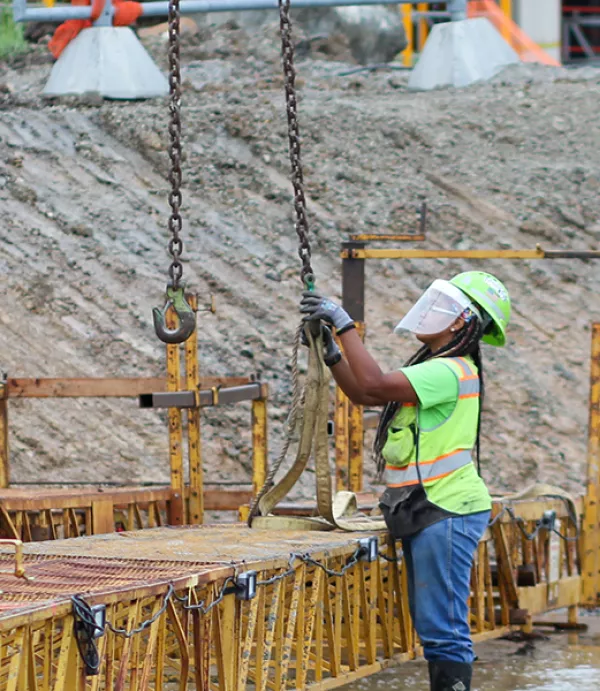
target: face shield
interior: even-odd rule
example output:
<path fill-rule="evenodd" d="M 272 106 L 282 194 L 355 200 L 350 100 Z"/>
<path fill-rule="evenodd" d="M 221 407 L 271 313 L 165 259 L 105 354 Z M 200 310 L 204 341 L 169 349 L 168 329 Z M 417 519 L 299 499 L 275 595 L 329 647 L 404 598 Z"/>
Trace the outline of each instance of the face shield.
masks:
<path fill-rule="evenodd" d="M 426 336 L 439 334 L 449 328 L 467 309 L 469 313 L 464 317 L 468 320 L 469 314 L 480 314 L 467 295 L 448 281 L 436 279 L 394 329 L 394 333 L 410 332 L 416 335 L 422 335 Z"/>

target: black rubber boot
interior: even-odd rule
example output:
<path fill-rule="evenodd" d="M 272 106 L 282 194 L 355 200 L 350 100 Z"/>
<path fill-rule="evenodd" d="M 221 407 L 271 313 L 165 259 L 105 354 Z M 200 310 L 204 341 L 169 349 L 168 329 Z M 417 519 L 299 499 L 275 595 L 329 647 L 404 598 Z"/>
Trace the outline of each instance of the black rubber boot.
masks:
<path fill-rule="evenodd" d="M 438 660 L 434 661 L 429 661 L 430 691 L 470 691 L 472 674 L 472 665 L 468 663 L 463 663 L 444 660 Z"/>

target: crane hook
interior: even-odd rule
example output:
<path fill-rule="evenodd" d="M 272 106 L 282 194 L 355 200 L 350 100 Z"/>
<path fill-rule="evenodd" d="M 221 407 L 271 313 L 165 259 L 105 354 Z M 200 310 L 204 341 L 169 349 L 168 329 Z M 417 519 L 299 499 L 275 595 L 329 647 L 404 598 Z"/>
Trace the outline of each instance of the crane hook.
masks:
<path fill-rule="evenodd" d="M 175 344 L 184 342 L 191 336 L 196 326 L 196 317 L 195 313 L 186 300 L 183 285 L 181 284 L 176 287 L 169 283 L 166 290 L 166 301 L 163 308 L 153 308 L 153 318 L 155 331 L 159 339 L 166 343 Z M 179 320 L 179 326 L 175 329 L 168 329 L 165 325 L 165 318 L 167 311 L 172 306 Z"/>

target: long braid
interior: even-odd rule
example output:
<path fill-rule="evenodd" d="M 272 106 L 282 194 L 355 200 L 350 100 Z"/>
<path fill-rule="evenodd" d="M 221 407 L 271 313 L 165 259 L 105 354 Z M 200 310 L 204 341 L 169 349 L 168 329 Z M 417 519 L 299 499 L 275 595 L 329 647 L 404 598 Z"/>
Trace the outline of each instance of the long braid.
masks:
<path fill-rule="evenodd" d="M 478 370 L 480 386 L 479 408 L 477 425 L 476 442 L 476 448 L 477 466 L 478 474 L 481 475 L 480 448 L 480 437 L 482 413 L 482 409 L 484 400 L 485 389 L 482 356 L 479 340 L 474 351 L 470 354 Z"/>
<path fill-rule="evenodd" d="M 481 396 L 480 403 L 482 403 L 483 391 L 483 372 L 480 345 L 480 341 L 483 331 L 481 321 L 474 315 L 446 346 L 433 353 L 428 346 L 424 345 L 405 362 L 405 367 L 422 363 L 433 358 L 471 356 L 479 372 Z M 378 476 L 382 476 L 385 465 L 382 453 L 391 423 L 402 404 L 397 402 L 389 402 L 385 407 L 380 417 L 373 448 L 377 468 Z M 479 450 L 480 446 L 479 437 L 481 414 L 481 405 L 480 405 L 477 428 L 477 461 L 479 469 Z"/>

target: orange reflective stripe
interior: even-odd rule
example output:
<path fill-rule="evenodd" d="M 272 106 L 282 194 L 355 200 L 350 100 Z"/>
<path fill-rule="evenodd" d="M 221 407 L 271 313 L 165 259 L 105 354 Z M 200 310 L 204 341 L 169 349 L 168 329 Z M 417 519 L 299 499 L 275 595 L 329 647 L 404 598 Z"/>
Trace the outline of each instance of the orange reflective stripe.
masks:
<path fill-rule="evenodd" d="M 459 469 L 451 470 L 447 472 L 438 475 L 434 477 L 430 477 L 423 481 L 424 486 L 425 484 L 444 478 Z M 387 486 L 393 488 L 415 485 L 419 484 L 418 478 L 416 481 L 411 481 L 400 483 L 388 483 Z"/>
<path fill-rule="evenodd" d="M 418 483 L 419 477 L 424 482 L 430 482 L 472 462 L 471 452 L 466 449 L 459 449 L 432 460 L 421 462 L 418 465 L 414 462 L 402 467 L 396 467 L 390 464 L 386 465 L 386 484 L 389 486 L 400 486 Z"/>
<path fill-rule="evenodd" d="M 419 461 L 419 466 L 430 465 L 454 455 L 464 451 L 468 451 L 468 449 L 456 449 L 451 452 L 440 456 L 434 459 L 426 461 Z M 411 462 L 404 466 L 394 466 L 386 463 L 385 470 L 404 471 L 412 467 L 416 467 L 416 462 Z"/>

